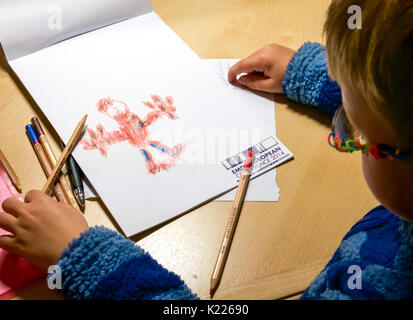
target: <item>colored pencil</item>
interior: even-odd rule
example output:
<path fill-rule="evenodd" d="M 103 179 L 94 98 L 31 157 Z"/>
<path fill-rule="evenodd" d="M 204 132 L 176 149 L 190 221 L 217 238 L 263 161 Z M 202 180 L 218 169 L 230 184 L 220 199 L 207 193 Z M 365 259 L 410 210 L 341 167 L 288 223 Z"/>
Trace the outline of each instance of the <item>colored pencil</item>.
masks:
<path fill-rule="evenodd" d="M 0 149 L 0 162 L 1 162 L 11 181 L 15 188 L 20 192 L 22 192 L 22 189 L 20 181 L 18 177 L 15 173 L 13 169 L 5 156 Z"/>
<path fill-rule="evenodd" d="M 62 168 L 66 161 L 68 157 L 74 149 L 82 133 L 86 123 L 87 116 L 86 114 L 78 124 L 75 129 L 66 146 L 60 156 L 52 172 L 42 190 L 43 192 L 48 193 L 50 189 L 55 183 L 60 173 Z"/>
<path fill-rule="evenodd" d="M 248 153 L 240 179 L 230 216 L 227 224 L 222 242 L 216 262 L 213 271 L 210 281 L 210 297 L 212 298 L 218 286 L 222 276 L 224 268 L 231 244 L 243 203 L 247 189 L 251 171 L 253 162 L 253 151 L 250 147 Z"/>
<path fill-rule="evenodd" d="M 26 131 L 40 163 L 47 177 L 49 177 L 52 171 L 52 167 L 49 162 L 43 148 L 37 135 L 32 125 L 28 124 L 30 125 L 26 125 Z M 64 195 L 62 186 L 59 184 L 53 185 L 53 190 L 58 200 L 64 203 L 69 203 L 67 199 L 66 199 Z"/>
<path fill-rule="evenodd" d="M 36 117 L 33 117 L 31 120 L 32 125 L 40 141 L 52 170 L 52 168 L 56 165 L 57 161 L 55 156 L 52 150 L 46 135 L 40 123 Z M 62 174 L 59 178 L 59 183 L 61 187 L 64 195 L 68 203 L 72 205 L 73 207 L 78 208 L 76 200 L 71 190 L 71 188 L 64 175 Z"/>

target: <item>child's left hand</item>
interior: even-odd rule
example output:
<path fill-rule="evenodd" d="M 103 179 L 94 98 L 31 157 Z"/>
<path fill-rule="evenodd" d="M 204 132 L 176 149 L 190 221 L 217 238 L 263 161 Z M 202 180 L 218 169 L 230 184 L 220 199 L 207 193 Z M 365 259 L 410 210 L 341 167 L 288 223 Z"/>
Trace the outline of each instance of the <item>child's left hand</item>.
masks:
<path fill-rule="evenodd" d="M 283 93 L 282 84 L 285 72 L 289 63 L 295 52 L 294 50 L 274 43 L 265 46 L 248 57 L 241 60 L 233 66 L 231 68 L 228 73 L 228 81 L 232 83 L 237 82 L 242 85 L 251 89 L 273 93 Z M 237 76 L 242 73 L 248 73 L 242 76 L 237 80 Z"/>
<path fill-rule="evenodd" d="M 0 247 L 16 254 L 22 257 L 33 264 L 41 268 L 46 269 L 51 265 L 56 264 L 63 251 L 74 238 L 79 237 L 80 233 L 88 229 L 88 225 L 82 214 L 77 210 L 69 205 L 60 203 L 39 190 L 32 190 L 26 194 L 24 202 L 13 198 L 6 199 L 2 204 L 4 212 L 0 212 L 0 228 L 10 232 L 14 236 L 0 236 Z"/>

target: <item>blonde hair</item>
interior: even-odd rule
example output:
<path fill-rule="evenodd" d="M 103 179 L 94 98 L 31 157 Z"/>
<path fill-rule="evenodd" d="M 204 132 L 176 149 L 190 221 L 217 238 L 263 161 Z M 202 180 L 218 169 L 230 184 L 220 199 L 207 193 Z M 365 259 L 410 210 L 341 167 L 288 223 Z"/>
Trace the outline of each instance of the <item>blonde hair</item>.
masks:
<path fill-rule="evenodd" d="M 402 148 L 412 151 L 413 147 L 413 52 L 413 0 L 334 0 L 330 6 L 325 27 L 326 42 L 329 70 L 331 77 L 350 85 L 376 113 L 387 120 L 397 133 Z M 350 29 L 347 22 L 351 15 L 348 12 L 348 8 L 353 5 L 358 5 L 361 9 L 362 22 L 361 29 Z"/>

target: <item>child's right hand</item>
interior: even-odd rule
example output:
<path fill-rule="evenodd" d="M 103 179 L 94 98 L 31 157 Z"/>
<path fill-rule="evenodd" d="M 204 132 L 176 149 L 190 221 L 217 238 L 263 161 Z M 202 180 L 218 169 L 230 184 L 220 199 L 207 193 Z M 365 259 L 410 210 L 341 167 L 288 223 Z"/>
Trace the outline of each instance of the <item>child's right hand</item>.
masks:
<path fill-rule="evenodd" d="M 228 72 L 228 81 L 232 83 L 237 82 L 242 85 L 255 90 L 263 91 L 273 93 L 282 93 L 282 83 L 287 66 L 295 51 L 286 47 L 273 43 L 275 44 L 268 44 L 261 49 L 235 64 Z M 243 75 L 237 81 L 237 75 L 242 73 L 247 73 L 247 75 Z"/>
<path fill-rule="evenodd" d="M 0 227 L 14 235 L 10 236 L 5 235 L 0 237 L 0 247 L 16 254 L 22 257 L 33 264 L 45 269 L 52 265 L 56 264 L 63 251 L 74 238 L 79 237 L 80 233 L 88 229 L 88 225 L 82 214 L 74 208 L 66 204 L 61 204 L 41 191 L 33 190 L 26 194 L 24 202 L 13 198 L 6 199 L 2 204 L 4 212 L 0 212 Z"/>

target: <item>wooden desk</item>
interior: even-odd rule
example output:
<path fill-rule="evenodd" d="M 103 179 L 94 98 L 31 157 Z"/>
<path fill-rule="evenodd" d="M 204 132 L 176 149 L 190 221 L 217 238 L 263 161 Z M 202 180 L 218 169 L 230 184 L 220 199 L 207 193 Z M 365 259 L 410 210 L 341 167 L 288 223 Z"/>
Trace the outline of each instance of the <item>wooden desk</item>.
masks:
<path fill-rule="evenodd" d="M 279 167 L 277 171 L 277 181 L 280 188 L 280 201 L 276 203 L 246 203 L 242 212 L 221 284 L 215 296 L 216 299 L 273 299 L 294 296 L 303 291 L 325 265 L 350 227 L 376 204 L 363 179 L 360 163 L 359 154 L 350 155 L 334 152 L 326 143 L 330 119 L 310 107 L 296 104 L 278 96 L 276 104 L 277 136 L 295 153 L 295 160 Z M 296 49 L 306 41 L 322 42 L 322 27 L 330 0 L 265 0 L 257 1 L 235 0 L 154 0 L 153 5 L 155 10 L 166 23 L 202 58 L 243 58 L 269 42 L 276 42 Z M 202 298 L 209 298 L 209 281 L 232 203 L 212 202 L 179 218 L 157 230 L 135 239 L 138 243 L 163 265 L 181 276 L 190 288 Z M 45 178 L 24 131 L 24 127 L 32 116 L 38 116 L 43 122 L 47 122 L 34 102 L 13 80 L 4 69 L 0 69 L 0 145 L 21 178 L 25 191 L 43 186 Z M 87 201 L 86 217 L 90 225 L 103 224 L 114 229 L 110 216 L 97 201 Z M 21 292 L 19 298 L 58 298 L 42 282 Z M 52 127 L 48 124 L 47 131 L 56 137 Z"/>

